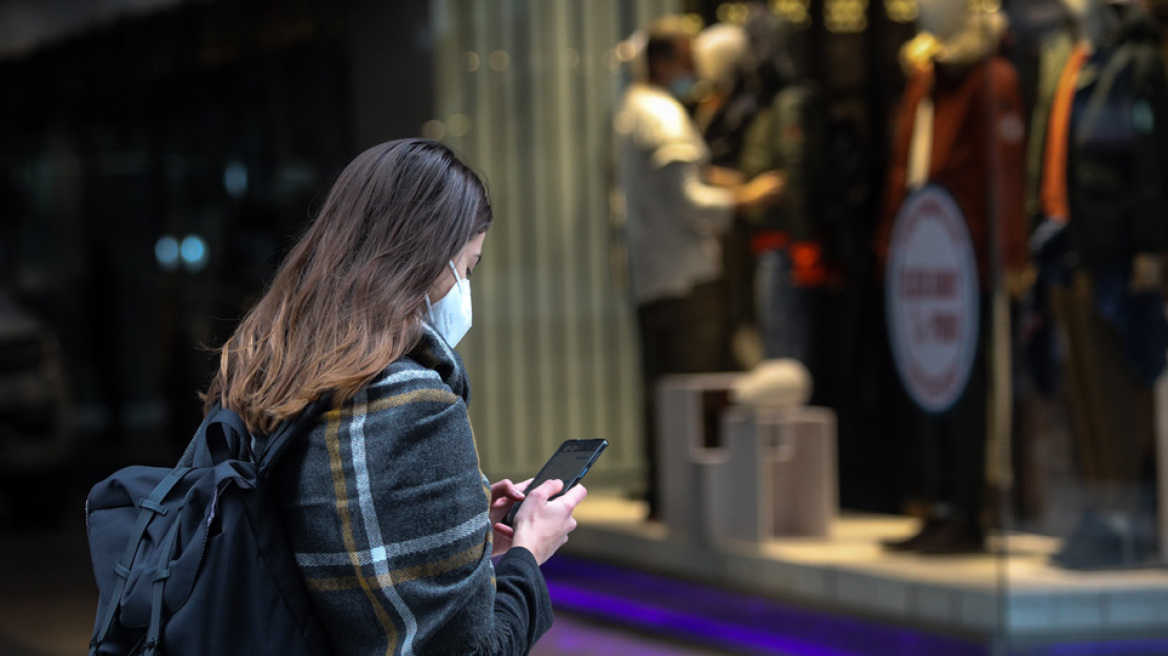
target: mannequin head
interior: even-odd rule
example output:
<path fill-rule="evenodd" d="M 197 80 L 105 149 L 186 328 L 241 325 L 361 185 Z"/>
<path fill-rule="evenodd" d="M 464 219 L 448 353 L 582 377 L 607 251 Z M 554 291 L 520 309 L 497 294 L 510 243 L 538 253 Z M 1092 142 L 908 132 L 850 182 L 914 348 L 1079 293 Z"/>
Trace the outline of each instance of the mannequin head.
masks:
<path fill-rule="evenodd" d="M 1082 36 L 1092 43 L 1097 43 L 1102 35 L 1111 25 L 1116 20 L 1113 12 L 1106 11 L 1107 0 L 1063 0 L 1064 5 L 1067 9 L 1077 25 Z M 1110 4 L 1120 4 L 1118 1 Z"/>
<path fill-rule="evenodd" d="M 714 93 L 723 96 L 729 96 L 737 82 L 744 60 L 748 56 L 749 44 L 745 30 L 740 26 L 725 24 L 715 24 L 705 29 L 693 39 L 693 54 L 697 77 L 700 81 L 710 85 Z"/>
<path fill-rule="evenodd" d="M 1097 13 L 1096 6 L 1101 4 L 1100 0 L 1064 0 L 1064 4 L 1077 23 L 1082 24 L 1091 19 L 1091 14 Z"/>
<path fill-rule="evenodd" d="M 967 0 L 918 0 L 918 13 L 917 24 L 920 29 L 933 35 L 940 41 L 945 41 L 957 35 L 965 26 L 969 16 L 969 8 Z M 1092 1 L 1090 0 L 1071 0 L 1075 1 Z"/>

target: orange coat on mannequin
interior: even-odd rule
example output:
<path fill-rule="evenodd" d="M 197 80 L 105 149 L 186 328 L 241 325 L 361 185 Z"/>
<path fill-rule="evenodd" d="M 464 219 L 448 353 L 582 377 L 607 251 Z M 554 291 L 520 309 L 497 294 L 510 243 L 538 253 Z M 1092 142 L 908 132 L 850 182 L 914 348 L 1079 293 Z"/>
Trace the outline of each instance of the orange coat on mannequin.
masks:
<path fill-rule="evenodd" d="M 890 169 L 882 214 L 878 246 L 882 261 L 886 255 L 894 217 L 910 192 L 908 176 L 918 106 L 927 97 L 934 102 L 932 144 L 927 181 L 941 185 L 951 193 L 964 214 L 974 246 L 983 290 L 989 281 L 991 220 L 997 218 L 1001 262 L 1007 271 L 1018 272 L 1026 265 L 1027 227 L 1025 217 L 1025 140 L 1017 73 L 1005 58 L 993 54 L 980 61 L 943 61 L 912 62 L 912 69 L 896 118 Z"/>

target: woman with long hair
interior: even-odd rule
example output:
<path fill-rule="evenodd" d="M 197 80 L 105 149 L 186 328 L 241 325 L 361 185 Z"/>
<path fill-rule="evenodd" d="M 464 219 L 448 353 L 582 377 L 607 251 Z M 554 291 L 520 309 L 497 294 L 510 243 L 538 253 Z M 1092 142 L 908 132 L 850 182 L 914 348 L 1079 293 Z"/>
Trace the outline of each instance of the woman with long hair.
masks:
<path fill-rule="evenodd" d="M 447 146 L 427 139 L 406 139 L 381 144 L 362 153 L 340 174 L 316 218 L 293 247 L 264 295 L 220 350 L 220 366 L 205 396 L 208 410 L 217 402 L 241 415 L 253 435 L 265 436 L 324 396 L 333 403 L 303 440 L 289 446 L 272 478 L 286 531 L 315 608 L 337 654 L 524 654 L 550 626 L 552 611 L 539 566 L 563 544 L 576 525 L 571 512 L 587 493 L 581 485 L 552 500 L 564 484 L 554 480 L 528 493 L 510 528 L 500 521 L 512 505 L 526 496 L 509 480 L 490 484 L 481 472 L 467 410 L 468 378 L 454 347 L 471 325 L 470 275 L 480 259 L 492 213 L 484 184 Z"/>

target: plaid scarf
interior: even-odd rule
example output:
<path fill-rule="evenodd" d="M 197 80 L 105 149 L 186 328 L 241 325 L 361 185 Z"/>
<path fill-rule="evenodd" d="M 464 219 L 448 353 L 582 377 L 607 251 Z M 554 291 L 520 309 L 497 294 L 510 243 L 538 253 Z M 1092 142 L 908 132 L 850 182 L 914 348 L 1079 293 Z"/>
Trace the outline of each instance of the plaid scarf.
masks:
<path fill-rule="evenodd" d="M 551 625 L 552 613 L 546 585 L 534 557 L 525 549 L 513 549 L 492 565 L 488 481 L 481 472 L 467 410 L 470 389 L 460 357 L 428 325 L 422 342 L 344 405 L 325 414 L 306 440 L 290 446 L 272 476 L 284 524 L 304 580 L 337 655 L 524 654 Z"/>

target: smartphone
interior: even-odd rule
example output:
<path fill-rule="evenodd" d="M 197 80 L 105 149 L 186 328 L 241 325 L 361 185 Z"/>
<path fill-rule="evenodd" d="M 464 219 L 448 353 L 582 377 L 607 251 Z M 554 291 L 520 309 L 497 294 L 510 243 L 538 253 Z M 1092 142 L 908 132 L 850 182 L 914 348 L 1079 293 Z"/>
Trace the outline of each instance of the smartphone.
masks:
<path fill-rule="evenodd" d="M 561 495 L 580 481 L 608 445 L 605 439 L 592 439 L 590 440 L 568 440 L 563 443 L 543 467 L 539 471 L 525 491 L 534 489 L 547 480 L 558 479 L 564 481 L 564 488 L 556 497 Z M 502 521 L 510 527 L 522 502 L 521 501 L 514 504 Z"/>

